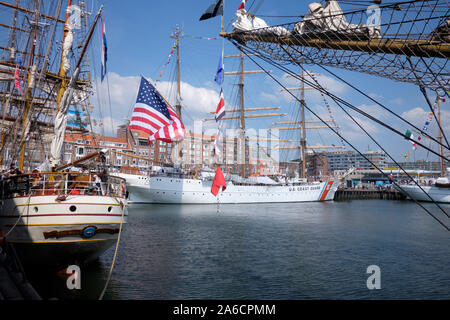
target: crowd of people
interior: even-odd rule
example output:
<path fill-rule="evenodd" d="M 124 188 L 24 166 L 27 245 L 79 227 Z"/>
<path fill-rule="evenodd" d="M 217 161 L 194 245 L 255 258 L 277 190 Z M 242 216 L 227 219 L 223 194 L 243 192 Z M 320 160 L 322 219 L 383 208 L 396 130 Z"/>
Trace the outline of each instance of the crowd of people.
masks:
<path fill-rule="evenodd" d="M 68 194 L 79 194 L 80 190 L 84 194 L 89 194 L 106 195 L 111 191 L 110 183 L 108 180 L 108 174 L 106 168 L 100 168 L 95 172 L 90 171 L 84 172 L 79 175 L 75 174 L 68 169 L 53 174 L 53 179 L 50 181 L 48 173 L 42 173 L 36 169 L 30 174 L 23 175 L 21 171 L 14 166 L 10 166 L 9 170 L 1 170 L 0 177 L 1 196 L 37 194 L 41 191 L 43 195 L 47 190 L 53 190 L 58 196 L 58 201 L 65 200 Z"/>

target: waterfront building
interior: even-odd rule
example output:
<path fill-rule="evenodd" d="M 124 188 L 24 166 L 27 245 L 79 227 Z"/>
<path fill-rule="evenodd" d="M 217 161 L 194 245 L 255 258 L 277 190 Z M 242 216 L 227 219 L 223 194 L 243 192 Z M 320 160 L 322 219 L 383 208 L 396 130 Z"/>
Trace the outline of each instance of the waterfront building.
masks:
<path fill-rule="evenodd" d="M 328 171 L 343 170 L 347 170 L 351 168 L 357 168 L 365 170 L 371 169 L 375 169 L 375 165 L 379 168 L 386 168 L 386 154 L 381 151 L 367 151 L 363 153 L 364 157 L 358 153 L 348 150 L 343 151 L 339 151 L 322 153 L 326 156 L 328 163 Z M 370 160 L 371 162 L 367 161 Z"/>

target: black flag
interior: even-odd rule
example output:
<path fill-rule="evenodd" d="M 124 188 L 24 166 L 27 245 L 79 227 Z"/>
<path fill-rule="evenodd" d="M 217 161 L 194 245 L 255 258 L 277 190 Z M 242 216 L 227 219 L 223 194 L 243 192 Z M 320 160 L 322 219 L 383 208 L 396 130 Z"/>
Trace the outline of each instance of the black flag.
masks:
<path fill-rule="evenodd" d="M 199 19 L 200 21 L 208 19 L 214 17 L 218 15 L 223 15 L 223 0 L 217 0 L 215 4 L 210 5 L 208 8 Z"/>

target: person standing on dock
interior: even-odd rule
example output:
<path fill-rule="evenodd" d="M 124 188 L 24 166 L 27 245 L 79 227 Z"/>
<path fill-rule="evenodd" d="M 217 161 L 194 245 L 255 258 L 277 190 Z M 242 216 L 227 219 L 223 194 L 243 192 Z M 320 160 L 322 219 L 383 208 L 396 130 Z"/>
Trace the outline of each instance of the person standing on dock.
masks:
<path fill-rule="evenodd" d="M 106 170 L 103 168 L 101 168 L 98 177 L 99 175 L 100 180 L 101 190 L 102 195 L 106 195 L 107 175 Z"/>

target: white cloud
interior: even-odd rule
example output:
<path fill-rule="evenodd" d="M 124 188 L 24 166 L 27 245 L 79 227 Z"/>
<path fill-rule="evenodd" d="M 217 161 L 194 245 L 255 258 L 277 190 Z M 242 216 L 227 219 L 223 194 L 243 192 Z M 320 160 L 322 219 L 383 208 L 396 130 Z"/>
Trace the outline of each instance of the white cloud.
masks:
<path fill-rule="evenodd" d="M 305 80 L 309 81 L 315 86 L 317 86 L 315 80 L 327 91 L 338 96 L 341 96 L 347 92 L 347 86 L 331 77 L 326 76 L 322 74 L 315 74 L 313 79 L 308 75 L 305 76 Z M 282 77 L 281 83 L 287 88 L 301 88 L 301 81 L 285 73 Z M 322 100 L 322 96 L 320 92 L 316 90 L 311 90 L 307 89 L 305 92 L 305 98 L 310 101 L 316 102 Z M 278 85 L 275 89 L 274 96 L 278 96 L 284 101 L 291 101 L 294 99 L 291 94 L 285 91 L 281 91 L 281 89 Z M 294 91 L 290 92 L 296 96 L 299 96 L 299 90 Z M 305 88 L 309 87 L 306 83 Z"/>
<path fill-rule="evenodd" d="M 402 113 L 401 116 L 410 122 L 418 127 L 424 124 L 427 117 L 427 112 L 423 109 L 419 107 L 415 107 L 417 108 L 411 109 Z"/>
<path fill-rule="evenodd" d="M 413 124 L 421 130 L 425 123 L 429 116 L 429 112 L 419 107 L 411 109 L 402 113 L 401 116 Z M 450 111 L 445 110 L 441 110 L 441 126 L 446 136 L 449 137 L 450 127 Z M 431 121 L 428 127 L 430 131 L 430 128 L 434 133 L 438 132 L 438 127 L 435 120 L 434 116 L 431 116 Z M 436 111 L 435 110 L 436 116 L 438 116 Z"/>
<path fill-rule="evenodd" d="M 199 87 L 195 87 L 185 82 L 180 82 L 181 100 L 182 98 L 181 104 L 187 110 L 197 112 L 210 112 L 214 111 L 219 101 L 219 92 L 211 89 Z M 175 105 L 176 101 L 176 95 L 175 93 L 176 83 L 172 82 L 163 81 L 158 83 L 157 87 L 163 96 L 168 98 L 171 105 Z"/>
<path fill-rule="evenodd" d="M 261 98 L 267 101 L 276 102 L 280 101 L 279 100 L 279 97 L 278 99 L 277 95 L 265 92 L 262 92 L 260 95 Z"/>
<path fill-rule="evenodd" d="M 369 93 L 368 96 L 374 99 L 379 100 L 384 98 L 383 96 L 375 93 Z"/>
<path fill-rule="evenodd" d="M 404 100 L 402 98 L 398 97 L 398 98 L 393 99 L 388 102 L 398 105 L 402 105 L 404 104 Z"/>
<path fill-rule="evenodd" d="M 98 124 L 103 123 L 105 134 L 111 135 L 115 135 L 117 126 L 125 123 L 126 119 L 131 117 L 132 110 L 134 105 L 140 81 L 140 76 L 122 76 L 111 71 L 108 75 L 108 81 L 102 83 L 98 82 L 95 85 L 96 92 L 91 100 L 95 108 L 93 116 Z M 210 88 L 198 87 L 193 86 L 185 82 L 181 82 L 181 95 L 182 115 L 184 114 L 183 121 L 187 127 L 193 126 L 193 121 L 202 119 L 213 116 L 208 112 L 214 112 L 219 100 L 219 92 Z M 164 81 L 156 84 L 157 88 L 173 107 L 176 102 L 176 83 Z M 206 122 L 205 127 L 213 127 L 213 125 Z M 113 129 L 111 129 L 111 123 L 113 123 Z M 97 124 L 96 128 L 100 128 Z"/>

